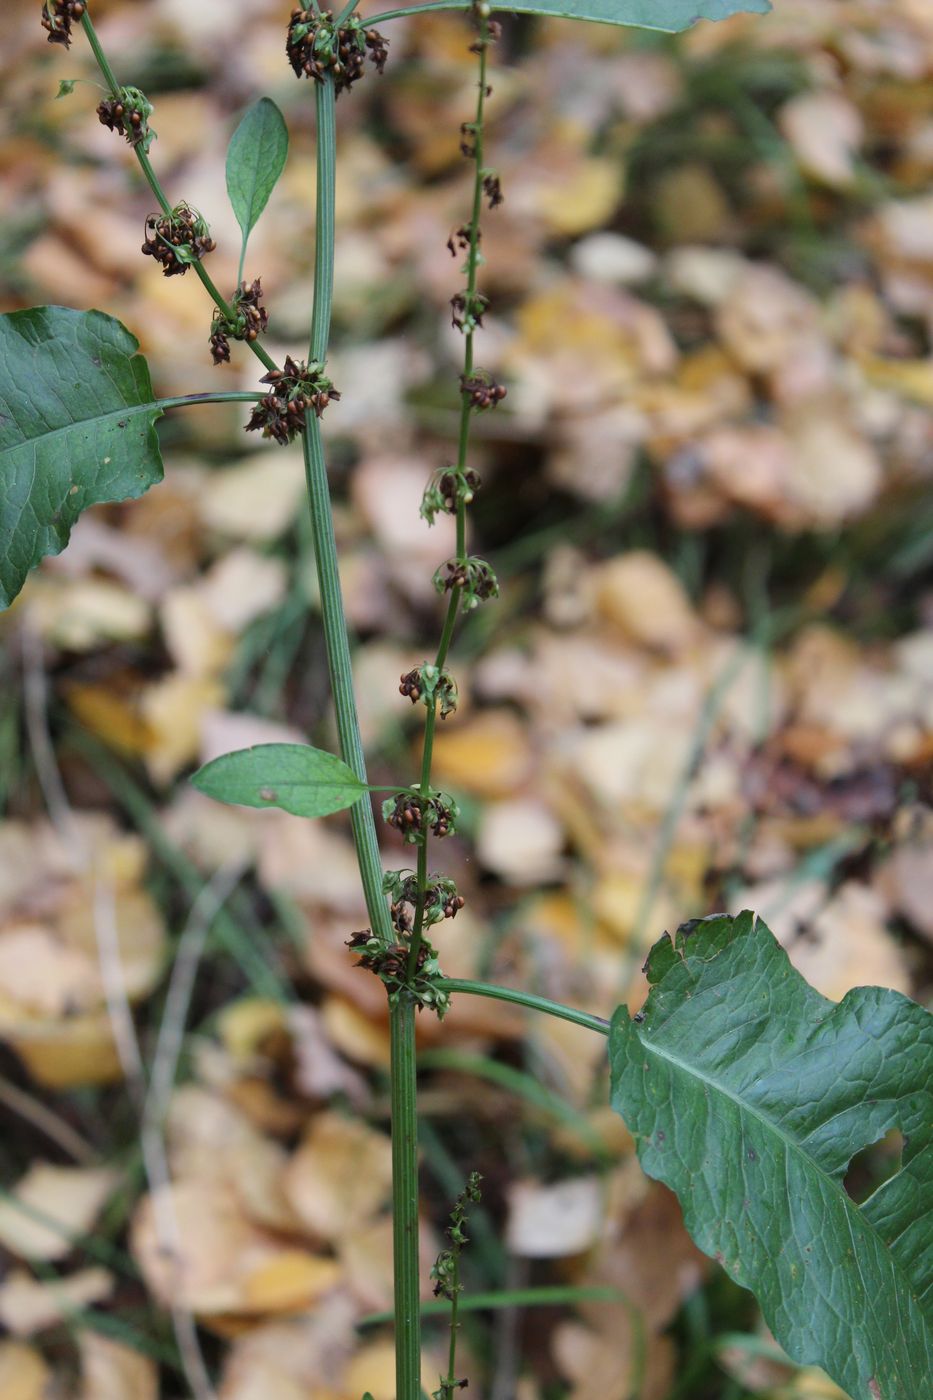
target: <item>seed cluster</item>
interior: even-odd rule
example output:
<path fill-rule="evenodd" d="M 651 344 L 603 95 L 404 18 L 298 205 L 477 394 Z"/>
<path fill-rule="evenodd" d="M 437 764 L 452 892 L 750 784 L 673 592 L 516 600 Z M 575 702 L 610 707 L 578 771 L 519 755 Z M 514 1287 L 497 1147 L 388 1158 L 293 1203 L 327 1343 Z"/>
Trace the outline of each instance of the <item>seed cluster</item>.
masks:
<path fill-rule="evenodd" d="M 377 30 L 365 27 L 357 16 L 352 16 L 338 28 L 330 11 L 317 12 L 313 9 L 296 8 L 292 12 L 286 44 L 286 52 L 295 75 L 322 81 L 328 72 L 333 76 L 336 96 L 349 88 L 364 75 L 367 56 L 379 73 L 383 73 L 388 56 L 388 42 Z"/>
<path fill-rule="evenodd" d="M 383 880 L 383 890 L 392 900 L 390 911 L 393 923 L 399 933 L 407 936 L 411 933 L 418 900 L 419 889 L 417 876 L 413 871 L 386 871 Z M 433 873 L 428 879 L 423 898 L 423 926 L 428 927 L 445 919 L 451 919 L 465 906 L 465 899 L 458 893 L 454 880 Z"/>
<path fill-rule="evenodd" d="M 402 835 L 404 841 L 409 844 L 417 844 L 423 841 L 429 832 L 440 838 L 455 833 L 459 807 L 453 799 L 443 793 L 434 793 L 427 797 L 411 792 L 401 792 L 385 800 L 382 810 L 385 821 Z"/>
<path fill-rule="evenodd" d="M 297 362 L 287 355 L 282 370 L 272 370 L 259 381 L 271 385 L 273 390 L 255 406 L 247 426 L 246 431 L 259 431 L 283 445 L 291 441 L 305 430 L 305 414 L 312 410 L 319 419 L 332 401 L 338 401 L 341 396 L 324 372 L 324 366 L 317 362 Z"/>
<path fill-rule="evenodd" d="M 210 343 L 214 365 L 230 361 L 230 339 L 254 343 L 260 334 L 268 329 L 268 314 L 262 303 L 262 292 L 261 279 L 257 278 L 250 283 L 242 282 L 231 299 L 232 316 L 228 317 L 221 309 L 215 308 L 211 329 Z"/>
<path fill-rule="evenodd" d="M 112 131 L 120 132 L 131 146 L 140 147 L 147 153 L 157 133 L 148 125 L 153 109 L 152 105 L 138 88 L 122 87 L 118 98 L 106 98 L 96 107 L 100 122 Z"/>
<path fill-rule="evenodd" d="M 471 408 L 480 411 L 496 407 L 507 395 L 507 390 L 503 385 L 495 381 L 489 373 L 481 370 L 469 375 L 461 375 L 460 380 L 461 392 L 468 396 Z"/>
<path fill-rule="evenodd" d="M 42 7 L 41 24 L 48 34 L 48 42 L 61 44 L 70 49 L 72 23 L 80 21 L 85 13 L 87 5 L 80 0 L 46 0 Z"/>
<path fill-rule="evenodd" d="M 459 695 L 456 681 L 447 669 L 426 662 L 420 667 L 414 668 L 400 677 L 399 693 L 415 704 L 420 700 L 428 707 L 438 706 L 442 719 L 446 717 L 457 709 Z"/>
<path fill-rule="evenodd" d="M 473 468 L 458 469 L 452 465 L 435 471 L 424 492 L 419 513 L 432 526 L 437 515 L 443 513 L 455 515 L 461 502 L 465 505 L 471 504 L 477 491 L 481 485 L 481 478 Z"/>
<path fill-rule="evenodd" d="M 383 981 L 391 996 L 405 985 L 419 1008 L 431 1007 L 441 1019 L 449 1008 L 449 994 L 435 985 L 435 980 L 440 972 L 436 951 L 428 941 L 422 942 L 418 951 L 414 976 L 410 983 L 408 977 L 409 945 L 405 942 L 386 943 L 373 936 L 370 928 L 353 933 L 345 945 L 360 954 L 356 964 L 371 971 Z"/>
<path fill-rule="evenodd" d="M 440 593 L 448 592 L 456 588 L 462 590 L 461 605 L 466 611 L 471 611 L 481 603 L 499 596 L 499 585 L 495 574 L 488 562 L 475 556 L 464 559 L 453 558 L 447 561 L 435 573 L 433 581 L 436 591 Z"/>
<path fill-rule="evenodd" d="M 451 298 L 452 326 L 456 329 L 469 332 L 482 327 L 482 317 L 489 304 L 487 299 L 482 293 L 465 290 L 457 293 Z"/>
<path fill-rule="evenodd" d="M 214 250 L 216 245 L 202 216 L 183 201 L 173 209 L 170 215 L 148 215 L 146 222 L 146 239 L 142 247 L 143 254 L 154 258 L 161 266 L 166 277 L 185 274 L 189 266 Z"/>

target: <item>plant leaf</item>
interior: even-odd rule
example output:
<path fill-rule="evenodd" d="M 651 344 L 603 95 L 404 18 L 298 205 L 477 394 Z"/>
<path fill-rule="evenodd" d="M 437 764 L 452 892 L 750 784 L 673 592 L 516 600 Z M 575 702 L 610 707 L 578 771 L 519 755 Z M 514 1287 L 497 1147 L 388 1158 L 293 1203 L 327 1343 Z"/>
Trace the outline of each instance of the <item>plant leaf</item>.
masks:
<path fill-rule="evenodd" d="M 229 198 L 243 235 L 244 245 L 266 206 L 272 191 L 282 172 L 287 156 L 289 141 L 287 128 L 281 112 L 271 99 L 263 97 L 248 109 L 231 138 L 226 161 L 226 179 Z"/>
<path fill-rule="evenodd" d="M 222 802 L 262 808 L 276 807 L 298 816 L 320 817 L 352 806 L 368 789 L 342 760 L 333 754 L 306 745 L 274 743 L 256 746 L 224 755 L 203 766 L 190 780 L 200 791 Z"/>
<path fill-rule="evenodd" d="M 0 316 L 0 609 L 8 606 L 19 591 L 29 570 L 45 555 L 62 552 L 78 515 L 91 504 L 139 497 L 163 476 L 155 423 L 162 410 L 153 398 L 148 368 L 134 336 L 116 320 L 97 311 L 83 312 L 55 306 L 34 308 Z"/>
<path fill-rule="evenodd" d="M 620 1007 L 609 1033 L 613 1104 L 634 1134 L 646 1174 L 668 1184 L 680 1198 L 687 1227 L 700 1249 L 719 1261 L 734 1280 L 755 1293 L 770 1329 L 795 1362 L 822 1366 L 856 1400 L 913 1400 L 933 1393 L 933 1232 L 929 1229 L 933 1181 L 933 1016 L 897 992 L 859 987 L 834 1005 L 805 983 L 764 923 L 745 913 L 702 920 L 655 944 L 646 966 L 651 991 L 637 1020 Z M 859 1206 L 844 1191 L 844 1175 L 852 1156 L 897 1126 L 905 1143 L 901 1168 Z"/>
<path fill-rule="evenodd" d="M 771 9 L 770 0 L 508 0 L 501 4 L 494 1 L 491 8 L 497 13 L 528 13 L 645 28 L 667 32 L 677 32 L 688 28 L 701 19 L 720 20 L 742 12 L 765 14 Z M 462 0 L 428 0 L 428 3 L 413 5 L 372 16 L 367 23 L 376 25 L 389 18 L 425 11 L 472 8 Z"/>

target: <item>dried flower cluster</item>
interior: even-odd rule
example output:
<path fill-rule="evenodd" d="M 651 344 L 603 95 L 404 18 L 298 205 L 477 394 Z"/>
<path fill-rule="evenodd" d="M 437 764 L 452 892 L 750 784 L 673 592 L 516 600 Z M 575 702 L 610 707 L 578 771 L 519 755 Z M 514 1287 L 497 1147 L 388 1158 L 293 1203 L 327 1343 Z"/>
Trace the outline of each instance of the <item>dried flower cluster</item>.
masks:
<path fill-rule="evenodd" d="M 431 1007 L 442 1019 L 449 1007 L 449 994 L 435 985 L 435 980 L 440 972 L 436 951 L 427 940 L 419 945 L 413 979 L 409 980 L 408 973 L 409 947 L 407 943 L 384 943 L 374 936 L 369 928 L 352 934 L 345 945 L 360 954 L 356 964 L 371 971 L 382 980 L 391 996 L 405 986 L 420 1008 Z"/>
<path fill-rule="evenodd" d="M 48 33 L 48 42 L 60 44 L 70 48 L 72 23 L 80 21 L 86 10 L 86 5 L 80 0 L 46 0 L 42 7 L 41 24 Z"/>
<path fill-rule="evenodd" d="M 426 797 L 416 792 L 405 791 L 395 794 L 383 803 L 383 816 L 387 823 L 401 834 L 406 843 L 416 844 L 424 840 L 428 832 L 442 838 L 455 832 L 459 809 L 457 803 L 446 794 L 435 792 Z"/>
<path fill-rule="evenodd" d="M 365 60 L 367 55 L 379 73 L 383 73 L 388 54 L 388 42 L 377 30 L 365 27 L 355 14 L 338 28 L 330 11 L 319 13 L 313 9 L 296 8 L 292 11 L 285 51 L 297 77 L 305 76 L 321 81 L 328 72 L 333 76 L 336 95 L 349 88 L 365 73 Z"/>
<path fill-rule="evenodd" d="M 455 588 L 462 590 L 461 605 L 468 612 L 483 602 L 499 596 L 499 585 L 495 574 L 488 562 L 475 556 L 464 559 L 451 559 L 441 566 L 434 575 L 434 586 L 439 593 L 448 592 Z"/>
<path fill-rule="evenodd" d="M 461 391 L 469 397 L 471 408 L 481 411 L 496 407 L 507 395 L 506 388 L 494 380 L 488 372 L 480 370 L 470 375 L 461 375 L 460 380 Z"/>
<path fill-rule="evenodd" d="M 438 514 L 443 513 L 455 515 L 459 504 L 470 505 L 482 482 L 479 474 L 472 468 L 459 469 L 453 466 L 447 466 L 436 471 L 424 492 L 419 513 L 429 524 L 433 524 Z"/>
<path fill-rule="evenodd" d="M 96 107 L 100 123 L 123 135 L 130 145 L 141 148 L 146 154 L 157 135 L 148 123 L 153 110 L 152 104 L 138 88 L 126 86 L 120 89 L 119 97 L 106 98 Z"/>
<path fill-rule="evenodd" d="M 305 414 L 311 410 L 319 419 L 331 402 L 339 400 L 341 396 L 325 373 L 323 365 L 317 362 L 297 362 L 287 355 L 282 370 L 274 370 L 262 377 L 261 382 L 271 385 L 273 390 L 254 407 L 246 431 L 259 431 L 283 445 L 291 441 L 305 430 Z"/>
<path fill-rule="evenodd" d="M 420 700 L 426 707 L 437 706 L 443 719 L 457 709 L 459 694 L 457 684 L 453 676 L 446 668 L 425 662 L 421 667 L 414 668 L 400 677 L 399 692 L 414 704 Z"/>
<path fill-rule="evenodd" d="M 231 300 L 232 316 L 227 316 L 220 308 L 215 308 L 211 329 L 210 342 L 214 365 L 230 361 L 230 340 L 253 342 L 268 328 L 268 314 L 262 303 L 262 292 L 261 279 L 257 278 L 250 283 L 244 282 L 238 287 Z"/>
<path fill-rule="evenodd" d="M 170 215 L 148 215 L 146 222 L 146 238 L 142 247 L 143 254 L 152 257 L 161 265 L 165 276 L 184 275 L 191 264 L 199 261 L 217 247 L 201 214 L 183 202 L 174 207 Z"/>
<path fill-rule="evenodd" d="M 407 935 L 412 931 L 418 903 L 419 889 L 417 874 L 412 871 L 386 871 L 383 880 L 383 890 L 392 899 L 390 912 L 394 926 L 400 934 Z M 435 874 L 430 874 L 423 892 L 423 926 L 427 927 L 446 919 L 453 919 L 466 902 L 458 892 L 453 879 Z"/>

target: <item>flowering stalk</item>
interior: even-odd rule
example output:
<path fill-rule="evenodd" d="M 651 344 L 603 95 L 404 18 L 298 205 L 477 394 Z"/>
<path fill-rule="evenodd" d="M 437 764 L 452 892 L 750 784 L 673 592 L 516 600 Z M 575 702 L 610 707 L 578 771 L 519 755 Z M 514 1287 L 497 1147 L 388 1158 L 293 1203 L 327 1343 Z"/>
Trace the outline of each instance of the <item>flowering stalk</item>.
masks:
<path fill-rule="evenodd" d="M 460 381 L 461 402 L 456 465 L 452 472 L 444 472 L 427 496 L 422 511 L 431 520 L 437 509 L 454 509 L 456 524 L 456 557 L 434 579 L 439 591 L 449 591 L 448 605 L 432 675 L 442 678 L 461 605 L 471 606 L 499 592 L 493 576 L 484 561 L 468 559 L 466 548 L 466 510 L 479 479 L 467 467 L 471 418 L 474 412 L 493 405 L 506 393 L 485 376 L 477 378 L 474 371 L 474 337 L 488 302 L 477 291 L 478 271 L 481 261 L 481 217 L 484 189 L 488 194 L 493 176 L 484 167 L 484 128 L 486 100 L 490 92 L 487 75 L 488 46 L 498 35 L 498 27 L 489 18 L 489 5 L 479 3 L 473 11 L 479 34 L 471 49 L 478 54 L 478 90 L 474 122 L 463 124 L 461 150 L 474 164 L 473 194 L 470 221 L 452 235 L 448 245 L 452 254 L 465 249 L 467 287 L 452 298 L 453 323 L 464 336 L 463 372 Z M 408 958 L 409 980 L 415 976 L 421 954 L 430 881 L 428 870 L 428 829 L 418 847 L 416 904 Z M 436 687 L 423 695 L 427 710 L 423 738 L 420 789 L 423 802 L 430 800 L 433 750 L 439 707 L 444 715 L 443 694 Z M 477 384 L 491 386 L 491 401 L 483 404 L 477 394 Z"/>
<path fill-rule="evenodd" d="M 80 15 L 75 15 L 80 21 L 102 75 L 111 93 L 111 103 L 120 103 L 127 90 L 121 88 L 105 53 L 86 7 L 82 7 Z M 164 218 L 170 224 L 177 219 L 177 210 L 169 202 L 148 155 L 148 141 L 132 142 L 134 153 L 144 176 L 158 202 Z M 199 259 L 192 259 L 190 264 L 226 321 L 236 320 L 236 312 L 221 294 Z M 250 349 L 269 371 L 276 370 L 276 364 L 257 340 L 247 340 Z M 101 117 L 108 126 L 112 124 L 112 107 L 108 104 L 108 118 Z"/>

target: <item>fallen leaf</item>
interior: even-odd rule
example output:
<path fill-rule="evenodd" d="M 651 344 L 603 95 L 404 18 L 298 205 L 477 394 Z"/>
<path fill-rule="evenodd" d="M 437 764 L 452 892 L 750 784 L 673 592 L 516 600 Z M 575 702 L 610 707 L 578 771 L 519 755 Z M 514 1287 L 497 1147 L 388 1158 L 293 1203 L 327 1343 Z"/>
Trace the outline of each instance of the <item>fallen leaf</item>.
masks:
<path fill-rule="evenodd" d="M 0 1320 L 10 1333 L 19 1337 L 28 1337 L 71 1318 L 75 1313 L 107 1300 L 113 1292 L 115 1284 L 114 1276 L 103 1268 L 84 1269 L 52 1281 L 38 1279 L 23 1269 L 12 1268 L 0 1285 Z"/>
<path fill-rule="evenodd" d="M 64 1258 L 72 1252 L 74 1241 L 89 1232 L 104 1205 L 119 1183 L 119 1173 L 105 1168 L 71 1168 L 36 1162 L 11 1190 L 8 1198 L 0 1201 L 0 1241 L 12 1252 L 25 1258 L 52 1261 Z"/>
<path fill-rule="evenodd" d="M 285 1189 L 289 1200 L 303 1222 L 321 1239 L 337 1242 L 345 1231 L 370 1221 L 388 1200 L 391 1190 L 391 1146 L 389 1138 L 359 1121 L 344 1117 L 335 1112 L 324 1112 L 316 1116 L 303 1142 L 290 1160 L 285 1176 Z"/>
<path fill-rule="evenodd" d="M 505 1241 L 512 1253 L 524 1258 L 557 1258 L 579 1254 L 590 1248 L 598 1239 L 605 1220 L 604 1186 L 599 1177 L 575 1177 L 550 1185 L 531 1180 L 520 1180 L 513 1183 L 508 1192 L 509 1210 Z"/>

